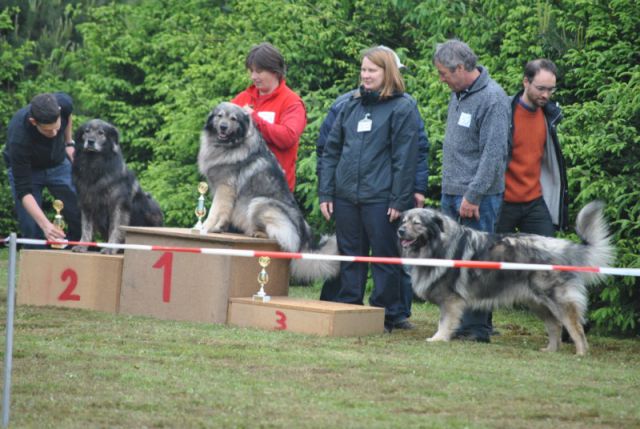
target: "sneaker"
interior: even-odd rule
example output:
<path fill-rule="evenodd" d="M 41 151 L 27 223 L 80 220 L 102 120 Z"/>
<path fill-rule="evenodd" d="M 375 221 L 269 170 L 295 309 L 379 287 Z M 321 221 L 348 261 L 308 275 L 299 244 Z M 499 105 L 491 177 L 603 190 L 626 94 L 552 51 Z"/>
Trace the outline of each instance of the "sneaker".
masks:
<path fill-rule="evenodd" d="M 385 321 L 384 324 L 384 333 L 390 334 L 392 331 L 394 326 L 393 323 Z"/>
<path fill-rule="evenodd" d="M 395 329 L 411 330 L 415 329 L 415 325 L 411 323 L 408 319 L 404 319 L 397 322 L 394 322 L 393 327 Z"/>
<path fill-rule="evenodd" d="M 452 339 L 456 340 L 467 341 L 472 341 L 482 343 L 490 343 L 490 337 L 481 335 L 471 334 L 464 333 L 464 334 L 460 333 L 462 334 L 455 334 Z"/>

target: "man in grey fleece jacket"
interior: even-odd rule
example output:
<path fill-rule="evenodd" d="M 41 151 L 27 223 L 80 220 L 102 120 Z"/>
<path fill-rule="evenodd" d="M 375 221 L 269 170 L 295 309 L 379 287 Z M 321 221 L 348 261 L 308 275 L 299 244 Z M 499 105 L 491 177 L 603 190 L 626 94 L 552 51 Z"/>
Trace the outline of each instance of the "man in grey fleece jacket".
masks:
<path fill-rule="evenodd" d="M 466 44 L 458 40 L 449 40 L 437 46 L 433 61 L 439 73 L 441 81 L 446 83 L 452 91 L 448 109 L 447 125 L 443 146 L 442 187 L 442 211 L 467 226 L 487 232 L 494 232 L 504 190 L 504 179 L 507 162 L 510 113 L 509 99 L 505 92 L 489 75 L 486 69 L 477 65 L 477 57 Z M 456 334 L 457 338 L 488 342 L 492 329 L 490 312 L 466 309 L 461 325 Z"/>

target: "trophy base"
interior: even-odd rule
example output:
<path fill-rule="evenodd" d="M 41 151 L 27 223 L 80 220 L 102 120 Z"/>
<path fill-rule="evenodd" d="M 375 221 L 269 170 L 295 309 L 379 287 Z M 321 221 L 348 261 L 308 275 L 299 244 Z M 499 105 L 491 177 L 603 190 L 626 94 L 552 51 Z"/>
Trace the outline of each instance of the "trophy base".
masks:
<path fill-rule="evenodd" d="M 265 302 L 269 302 L 271 299 L 272 298 L 268 295 L 266 295 L 254 294 L 252 300 L 253 298 L 253 301 Z"/>
<path fill-rule="evenodd" d="M 191 233 L 196 234 L 202 235 L 206 235 L 208 233 L 203 229 L 195 228 L 195 227 L 191 229 Z"/>

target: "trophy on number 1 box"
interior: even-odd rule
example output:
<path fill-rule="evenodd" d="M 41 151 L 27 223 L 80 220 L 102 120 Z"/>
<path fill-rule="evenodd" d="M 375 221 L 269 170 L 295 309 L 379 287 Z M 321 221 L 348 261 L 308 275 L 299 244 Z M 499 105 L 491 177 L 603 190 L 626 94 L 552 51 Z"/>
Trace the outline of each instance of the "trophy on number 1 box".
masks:
<path fill-rule="evenodd" d="M 200 182 L 198 185 L 198 190 L 199 194 L 197 205 L 195 210 L 195 214 L 198 220 L 196 224 L 192 230 L 192 232 L 201 234 L 202 235 L 206 234 L 202 220 L 207 212 L 205 205 L 205 201 L 204 194 L 208 191 L 208 186 L 206 182 Z"/>

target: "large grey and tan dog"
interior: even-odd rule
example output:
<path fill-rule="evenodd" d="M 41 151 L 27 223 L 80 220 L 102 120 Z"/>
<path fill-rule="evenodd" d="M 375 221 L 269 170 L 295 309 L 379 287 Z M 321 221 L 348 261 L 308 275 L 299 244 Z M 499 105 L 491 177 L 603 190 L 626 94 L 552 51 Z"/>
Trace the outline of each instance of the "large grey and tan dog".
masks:
<path fill-rule="evenodd" d="M 231 103 L 223 102 L 214 108 L 208 117 L 201 135 L 198 163 L 200 173 L 206 177 L 214 201 L 204 224 L 206 232 L 224 232 L 233 227 L 251 236 L 275 239 L 284 252 L 305 252 L 314 251 L 327 254 L 338 254 L 335 237 L 322 239 L 319 247 L 313 246 L 312 232 L 287 185 L 283 171 L 249 116 L 242 108 Z M 298 280 L 305 281 L 334 277 L 338 272 L 340 263 L 331 261 L 315 261 L 295 259 L 291 262 L 292 276 Z"/>
<path fill-rule="evenodd" d="M 437 332 L 427 341 L 449 341 L 459 325 L 464 308 L 490 309 L 517 304 L 525 304 L 544 321 L 548 336 L 548 344 L 543 351 L 556 351 L 560 345 L 562 325 L 566 328 L 574 343 L 577 355 L 583 355 L 589 350 L 582 324 L 587 306 L 587 285 L 599 279 L 597 274 L 584 272 L 462 269 L 414 266 L 412 270 L 412 282 L 415 294 L 439 306 L 441 314 Z M 608 266 L 613 260 L 613 249 L 609 242 L 609 232 L 602 213 L 603 203 L 593 202 L 583 208 L 578 215 L 576 230 L 583 242 L 579 244 L 567 240 L 526 234 L 487 234 L 461 225 L 451 218 L 433 209 L 413 209 L 405 212 L 398 233 L 404 256 L 411 258 L 427 258 L 586 266 Z"/>
<path fill-rule="evenodd" d="M 80 126 L 75 135 L 76 149 L 72 171 L 72 178 L 78 194 L 78 202 L 81 212 L 81 242 L 91 242 L 95 232 L 110 243 L 124 243 L 124 233 L 119 226 L 163 226 L 163 214 L 157 202 L 147 193 L 142 190 L 133 172 L 126 167 L 119 143 L 119 133 L 116 127 L 100 119 L 93 119 Z M 76 252 L 86 252 L 88 247 L 78 244 L 71 249 Z M 107 254 L 116 254 L 118 249 L 104 248 L 100 252 Z"/>

